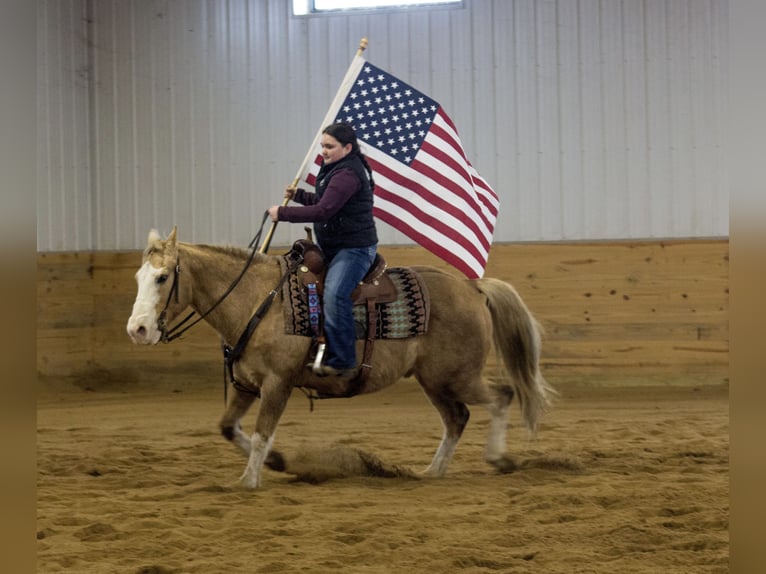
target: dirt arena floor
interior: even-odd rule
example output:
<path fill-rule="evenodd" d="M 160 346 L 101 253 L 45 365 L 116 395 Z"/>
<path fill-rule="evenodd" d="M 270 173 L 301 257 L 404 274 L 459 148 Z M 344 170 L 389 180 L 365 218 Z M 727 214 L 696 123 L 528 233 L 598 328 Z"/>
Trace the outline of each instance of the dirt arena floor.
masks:
<path fill-rule="evenodd" d="M 312 413 L 303 394 L 295 393 L 278 429 L 275 447 L 284 453 L 291 474 L 265 470 L 262 489 L 248 492 L 237 485 L 246 460 L 218 434 L 217 424 L 224 405 L 221 384 L 207 390 L 162 389 L 151 392 L 42 391 L 38 398 L 37 571 L 41 573 L 290 573 L 294 572 L 407 573 L 728 573 L 729 537 L 728 390 L 720 387 L 564 388 L 533 442 L 524 434 L 517 407 L 512 412 L 507 447 L 520 468 L 512 474 L 499 475 L 481 460 L 489 416 L 476 407 L 446 478 L 420 479 L 406 476 L 427 466 L 441 437 L 440 419 L 413 382 L 405 380 L 381 393 L 351 399 L 318 401 Z M 371 466 L 358 461 L 376 460 L 398 477 L 367 476 Z M 254 411 L 244 421 L 252 428 Z"/>

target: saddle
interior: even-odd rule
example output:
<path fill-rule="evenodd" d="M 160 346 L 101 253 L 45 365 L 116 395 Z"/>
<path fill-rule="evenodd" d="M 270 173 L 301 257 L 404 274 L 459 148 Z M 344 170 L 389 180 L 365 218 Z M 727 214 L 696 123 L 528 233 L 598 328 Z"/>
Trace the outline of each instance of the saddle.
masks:
<path fill-rule="evenodd" d="M 397 290 L 393 282 L 385 273 L 387 266 L 385 259 L 377 252 L 375 258 L 369 270 L 360 283 L 352 293 L 351 297 L 354 305 L 367 304 L 371 299 L 378 303 L 389 303 L 396 300 Z M 312 284 L 316 285 L 318 294 L 322 297 L 326 268 L 326 264 L 320 248 L 309 239 L 300 239 L 293 244 L 292 252 L 300 256 L 303 262 L 298 268 L 296 272 L 299 279 L 304 288 Z"/>
<path fill-rule="evenodd" d="M 369 270 L 351 295 L 353 305 L 365 305 L 367 313 L 367 329 L 360 372 L 350 383 L 344 396 L 352 396 L 357 394 L 368 377 L 372 367 L 370 361 L 374 347 L 378 320 L 377 304 L 396 302 L 398 292 L 394 283 L 386 273 L 387 263 L 378 252 Z M 325 260 L 320 248 L 313 241 L 309 238 L 295 241 L 288 256 L 301 261 L 296 270 L 297 277 L 303 289 L 308 295 L 309 300 L 316 299 L 321 300 L 324 290 L 324 283 L 327 270 Z M 319 348 L 314 362 L 315 368 L 320 365 L 324 349 L 324 338 L 321 327 L 321 322 L 317 318 L 316 339 Z M 318 309 L 318 300 L 313 305 Z"/>

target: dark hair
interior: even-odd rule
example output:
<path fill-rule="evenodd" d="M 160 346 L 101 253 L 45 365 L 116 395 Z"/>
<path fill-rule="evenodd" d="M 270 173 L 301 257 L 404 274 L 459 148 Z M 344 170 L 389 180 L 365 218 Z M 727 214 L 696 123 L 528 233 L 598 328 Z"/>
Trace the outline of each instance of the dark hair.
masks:
<path fill-rule="evenodd" d="M 333 137 L 344 146 L 350 144 L 352 148 L 349 155 L 358 155 L 368 173 L 370 184 L 373 190 L 375 186 L 371 169 L 367 161 L 365 155 L 361 152 L 356 133 L 352 125 L 342 122 L 336 122 L 325 127 L 322 131 L 323 134 L 327 134 Z"/>

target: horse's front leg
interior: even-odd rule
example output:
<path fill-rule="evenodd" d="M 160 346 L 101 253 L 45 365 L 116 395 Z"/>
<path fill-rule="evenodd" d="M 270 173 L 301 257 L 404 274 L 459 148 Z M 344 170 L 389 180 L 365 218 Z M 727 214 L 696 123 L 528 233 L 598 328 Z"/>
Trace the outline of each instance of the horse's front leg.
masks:
<path fill-rule="evenodd" d="M 285 382 L 272 380 L 265 382 L 261 389 L 261 402 L 254 432 L 250 440 L 250 451 L 248 463 L 240 480 L 243 485 L 248 488 L 256 488 L 260 486 L 262 469 L 273 443 L 275 430 L 280 418 L 283 413 L 291 392 L 291 386 Z"/>
<path fill-rule="evenodd" d="M 222 435 L 242 451 L 245 456 L 249 456 L 251 449 L 250 437 L 243 432 L 241 428 L 241 420 L 252 405 L 257 396 L 256 392 L 249 392 L 235 388 L 233 388 L 224 413 L 219 425 Z"/>

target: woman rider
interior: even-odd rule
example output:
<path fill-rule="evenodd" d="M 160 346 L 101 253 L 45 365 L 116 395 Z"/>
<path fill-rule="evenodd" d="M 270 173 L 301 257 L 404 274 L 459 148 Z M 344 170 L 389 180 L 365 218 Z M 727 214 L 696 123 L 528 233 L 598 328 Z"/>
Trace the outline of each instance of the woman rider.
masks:
<path fill-rule="evenodd" d="M 356 134 L 352 126 L 344 123 L 334 123 L 323 129 L 321 140 L 322 164 L 317 176 L 314 193 L 292 187 L 286 189 L 285 196 L 302 205 L 298 206 L 271 206 L 268 211 L 272 221 L 313 222 L 315 234 L 328 266 L 323 293 L 324 315 L 324 327 L 327 344 L 326 359 L 317 374 L 350 377 L 356 373 L 356 331 L 353 316 L 351 293 L 369 270 L 375 258 L 378 240 L 373 214 L 373 195 L 374 183 L 371 170 L 359 147 Z"/>

